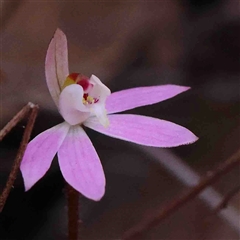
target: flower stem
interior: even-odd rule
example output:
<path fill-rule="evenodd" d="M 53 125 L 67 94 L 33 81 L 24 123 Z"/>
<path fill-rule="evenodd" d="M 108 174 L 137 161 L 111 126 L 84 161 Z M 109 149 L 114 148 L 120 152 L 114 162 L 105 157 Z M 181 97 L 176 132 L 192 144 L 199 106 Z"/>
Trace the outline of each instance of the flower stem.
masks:
<path fill-rule="evenodd" d="M 17 114 L 16 114 L 10 122 L 5 126 L 1 132 L 0 137 L 1 135 L 1 139 L 8 134 L 8 133 L 19 121 L 23 119 L 30 109 L 31 109 L 30 115 L 26 126 L 20 146 L 17 155 L 15 159 L 10 173 L 5 187 L 0 197 L 0 212 L 1 212 L 4 206 L 10 192 L 18 173 L 22 158 L 26 149 L 28 142 L 30 138 L 33 127 L 37 116 L 38 110 L 38 106 L 33 104 L 28 104 Z"/>
<path fill-rule="evenodd" d="M 79 226 L 79 196 L 80 196 L 79 192 L 78 192 L 68 184 L 66 186 L 67 191 L 68 209 L 68 239 L 71 240 L 78 240 Z"/>

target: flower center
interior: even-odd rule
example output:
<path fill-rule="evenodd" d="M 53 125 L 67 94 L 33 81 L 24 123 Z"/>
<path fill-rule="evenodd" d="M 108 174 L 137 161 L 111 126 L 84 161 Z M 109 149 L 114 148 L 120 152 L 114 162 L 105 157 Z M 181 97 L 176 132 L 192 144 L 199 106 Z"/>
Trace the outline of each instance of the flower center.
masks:
<path fill-rule="evenodd" d="M 83 104 L 88 105 L 86 104 L 91 104 L 96 103 L 100 100 L 96 98 L 94 98 L 90 96 L 86 93 L 84 93 L 83 98 L 82 102 L 83 100 Z"/>
<path fill-rule="evenodd" d="M 66 79 L 62 87 L 62 90 L 66 87 L 72 84 L 77 84 L 81 86 L 82 86 L 84 92 L 82 100 L 83 104 L 86 105 L 97 103 L 100 100 L 97 98 L 93 97 L 89 95 L 89 93 L 93 87 L 94 86 L 91 82 L 90 84 L 89 78 L 79 73 L 71 73 Z"/>
<path fill-rule="evenodd" d="M 60 111 L 63 117 L 66 121 L 72 125 L 79 124 L 83 122 L 90 117 L 97 117 L 99 121 L 103 126 L 108 127 L 109 123 L 105 107 L 105 103 L 107 98 L 111 93 L 110 89 L 105 86 L 97 77 L 93 75 L 89 78 L 81 74 L 77 73 L 72 73 L 68 75 L 62 87 L 62 91 L 60 94 L 59 101 Z"/>

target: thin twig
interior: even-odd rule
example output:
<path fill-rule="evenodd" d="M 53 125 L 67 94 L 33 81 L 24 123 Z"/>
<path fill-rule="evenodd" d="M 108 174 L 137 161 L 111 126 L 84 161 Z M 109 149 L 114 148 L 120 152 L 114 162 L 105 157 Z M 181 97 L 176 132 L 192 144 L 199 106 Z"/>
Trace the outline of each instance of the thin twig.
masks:
<path fill-rule="evenodd" d="M 79 196 L 80 196 L 79 192 L 78 192 L 68 184 L 67 184 L 66 188 L 68 204 L 68 239 L 71 240 L 76 240 L 80 238 L 78 238 L 79 228 Z"/>
<path fill-rule="evenodd" d="M 228 204 L 231 199 L 239 192 L 240 192 L 240 185 L 236 187 L 229 192 L 228 193 L 223 199 L 217 207 L 215 208 L 214 213 L 216 213 L 227 207 Z"/>
<path fill-rule="evenodd" d="M 15 159 L 10 173 L 5 187 L 0 197 L 0 212 L 1 212 L 5 204 L 7 198 L 10 192 L 18 173 L 22 158 L 27 146 L 28 142 L 30 138 L 33 127 L 37 116 L 38 111 L 38 107 L 37 105 L 29 104 L 31 105 L 28 104 L 26 108 L 30 107 L 31 109 L 30 115 L 23 136 L 17 155 Z M 18 123 L 14 120 L 12 124 L 14 126 Z M 20 114 L 21 117 L 17 119 L 19 121 L 24 117 Z M 14 117 L 15 120 L 15 118 L 18 114 Z M 11 124 L 9 125 L 12 126 Z"/>
<path fill-rule="evenodd" d="M 167 205 L 155 211 L 158 214 L 154 214 L 151 218 L 146 218 L 142 220 L 139 224 L 133 227 L 124 233 L 122 239 L 126 240 L 135 239 L 141 239 L 141 236 L 150 229 L 158 224 L 167 217 L 178 210 L 181 207 L 198 195 L 202 191 L 207 187 L 211 185 L 235 167 L 240 163 L 240 150 L 233 155 L 223 163 L 218 166 L 218 167 L 199 182 L 199 184 L 192 188 L 187 192 L 171 202 Z"/>
<path fill-rule="evenodd" d="M 8 122 L 0 132 L 0 141 L 2 141 L 2 140 L 11 130 L 11 129 L 15 127 L 17 123 L 18 123 L 27 115 L 31 108 L 33 108 L 33 106 L 36 106 L 32 103 L 29 103 L 21 109 L 12 119 Z"/>
<path fill-rule="evenodd" d="M 222 210 L 226 208 L 227 207 L 230 200 L 239 192 L 240 192 L 240 185 L 236 187 L 229 192 L 228 193 L 217 206 L 218 207 L 215 207 L 211 213 L 207 216 L 206 217 L 204 220 L 205 223 L 208 224 L 210 223 L 208 223 L 211 219 L 211 217 L 218 213 Z"/>

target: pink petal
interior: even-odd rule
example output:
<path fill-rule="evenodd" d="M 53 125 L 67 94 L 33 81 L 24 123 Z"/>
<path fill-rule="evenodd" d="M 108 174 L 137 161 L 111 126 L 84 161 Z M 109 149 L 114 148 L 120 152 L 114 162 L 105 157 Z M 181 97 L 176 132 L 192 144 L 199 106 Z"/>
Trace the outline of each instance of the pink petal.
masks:
<path fill-rule="evenodd" d="M 66 79 L 69 74 L 68 59 L 68 52 L 67 39 L 65 34 L 59 29 L 57 29 L 55 33 L 54 38 L 56 42 L 56 57 L 55 55 L 56 62 L 57 74 L 60 87 L 63 86 L 64 83 Z"/>
<path fill-rule="evenodd" d="M 56 72 L 55 53 L 55 48 L 56 42 L 55 44 L 55 39 L 52 39 L 48 48 L 46 57 L 45 62 L 45 73 L 47 85 L 50 93 L 56 105 L 58 106 L 58 100 L 60 92 L 60 88 L 57 75 L 56 74 L 57 70 Z"/>
<path fill-rule="evenodd" d="M 62 123 L 47 130 L 43 132 L 33 139 L 28 145 L 21 163 L 20 167 L 24 181 L 25 189 L 26 191 L 30 189 L 39 179 L 43 177 L 49 168 L 54 157 L 54 156 L 58 150 L 67 134 L 70 126 L 66 123 Z"/>
<path fill-rule="evenodd" d="M 142 106 L 154 104 L 165 100 L 173 97 L 189 89 L 189 87 L 173 85 L 164 85 L 160 86 L 142 87 L 141 87 L 124 90 L 112 93 L 107 99 L 106 102 L 106 107 L 108 114 L 113 113 L 121 112 L 127 110 Z"/>
<path fill-rule="evenodd" d="M 86 126 L 99 132 L 107 135 L 113 137 L 132 142 L 144 145 L 158 147 L 173 147 L 181 145 L 193 143 L 198 139 L 192 132 L 185 128 L 179 125 L 166 121 L 150 117 L 136 115 L 124 114 L 115 114 L 107 116 L 109 117 L 110 124 L 108 128 L 105 128 L 98 122 L 96 118 L 90 118 L 83 124 Z"/>
<path fill-rule="evenodd" d="M 66 36 L 64 34 L 60 29 L 57 29 L 53 38 L 51 41 L 49 46 L 47 52 L 45 63 L 45 72 L 47 84 L 51 95 L 56 105 L 58 106 L 58 100 L 61 89 L 61 87 L 69 73 L 68 66 L 68 53 Z"/>
<path fill-rule="evenodd" d="M 84 131 L 80 126 L 72 126 L 70 129 L 68 134 L 58 152 L 58 156 L 60 168 L 65 179 L 71 186 L 88 198 L 92 199 L 96 201 L 101 199 L 104 194 L 105 190 L 105 178 L 102 166 L 99 158 L 90 140 Z"/>

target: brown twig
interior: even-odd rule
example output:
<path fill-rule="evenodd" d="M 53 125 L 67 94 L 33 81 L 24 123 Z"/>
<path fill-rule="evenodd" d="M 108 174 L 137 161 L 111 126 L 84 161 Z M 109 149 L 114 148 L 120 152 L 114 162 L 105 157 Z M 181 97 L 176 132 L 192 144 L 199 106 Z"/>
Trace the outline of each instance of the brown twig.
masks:
<path fill-rule="evenodd" d="M 226 208 L 229 202 L 240 190 L 240 185 L 236 187 L 229 192 L 228 193 L 217 206 L 211 213 L 207 216 L 206 217 L 204 220 L 205 223 L 208 224 L 209 224 L 208 222 L 210 221 L 212 216 L 216 214 L 225 208 Z"/>
<path fill-rule="evenodd" d="M 223 199 L 217 207 L 215 208 L 214 213 L 216 213 L 227 207 L 227 206 L 229 202 L 240 190 L 240 185 L 236 187 L 229 192 L 228 193 Z"/>
<path fill-rule="evenodd" d="M 71 240 L 76 240 L 78 239 L 79 227 L 79 196 L 80 196 L 79 192 L 78 192 L 68 184 L 66 183 L 67 184 L 66 188 L 68 203 L 68 239 Z"/>
<path fill-rule="evenodd" d="M 0 132 L 0 141 L 2 141 L 2 140 L 11 130 L 11 129 L 15 127 L 17 123 L 18 123 L 24 118 L 34 105 L 33 103 L 29 103 L 21 109 L 12 119 L 8 122 Z"/>
<path fill-rule="evenodd" d="M 158 224 L 167 217 L 178 210 L 182 206 L 184 205 L 198 195 L 202 191 L 207 187 L 211 185 L 235 167 L 240 163 L 240 150 L 233 155 L 223 163 L 218 166 L 218 167 L 199 182 L 199 184 L 192 188 L 187 192 L 180 196 L 175 200 L 174 200 L 167 205 L 163 207 L 154 212 L 158 212 L 150 218 L 145 218 L 137 225 L 125 232 L 122 239 L 126 240 L 135 239 L 141 239 L 141 236 L 145 233 L 151 228 Z"/>
<path fill-rule="evenodd" d="M 5 187 L 0 197 L 0 212 L 1 212 L 4 206 L 15 180 L 21 163 L 22 158 L 28 143 L 37 115 L 38 111 L 38 106 L 31 103 L 30 103 L 23 108 L 6 126 L 8 126 L 8 128 L 5 127 L 3 132 L 3 136 L 7 136 L 6 135 L 23 117 L 28 113 L 29 109 L 31 109 L 30 115 L 23 136 L 17 155 L 15 159 L 10 173 Z"/>

